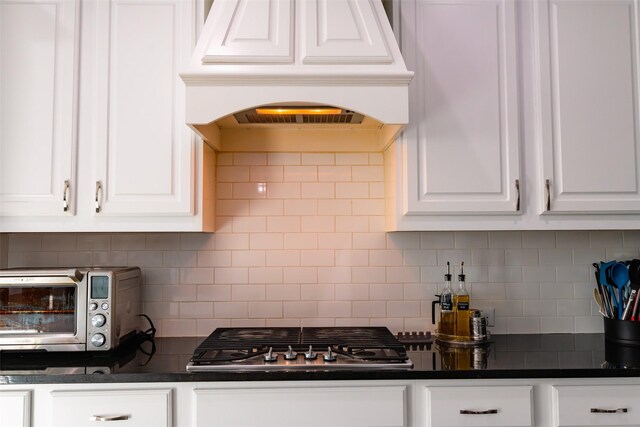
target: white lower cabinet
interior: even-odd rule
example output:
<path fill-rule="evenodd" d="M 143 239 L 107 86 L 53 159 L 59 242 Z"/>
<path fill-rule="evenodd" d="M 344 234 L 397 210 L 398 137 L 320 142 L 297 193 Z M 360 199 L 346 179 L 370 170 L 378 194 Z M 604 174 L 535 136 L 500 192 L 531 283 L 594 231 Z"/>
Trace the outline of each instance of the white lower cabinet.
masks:
<path fill-rule="evenodd" d="M 553 411 L 554 427 L 603 426 L 640 426 L 640 385 L 624 385 L 618 386 L 612 385 L 610 386 L 553 386 Z"/>
<path fill-rule="evenodd" d="M 303 425 L 307 427 L 343 426 L 348 427 L 407 427 L 406 414 L 406 386 L 341 387 L 338 383 L 335 387 L 322 387 L 294 388 L 290 387 L 248 388 L 199 388 L 195 390 L 195 422 L 197 427 L 242 427 L 256 425 L 263 427 L 280 427 L 284 425 Z"/>
<path fill-rule="evenodd" d="M 100 390 L 85 390 L 55 391 L 51 392 L 52 400 L 52 410 L 51 417 L 54 421 L 54 426 L 72 426 L 76 427 L 93 426 L 98 422 L 106 422 L 117 423 L 133 427 L 172 427 L 172 390 L 165 388 L 153 389 L 134 390 L 128 389 Z"/>
<path fill-rule="evenodd" d="M 427 412 L 430 426 L 462 427 L 467 426 L 488 426 L 492 427 L 507 426 L 533 426 L 533 415 L 532 386 L 492 386 L 456 387 L 437 387 L 427 387 Z"/>
<path fill-rule="evenodd" d="M 31 426 L 31 419 L 30 415 L 31 411 L 31 390 L 14 390 L 12 391 L 0 391 L 0 426 L 5 427 L 27 427 Z"/>
<path fill-rule="evenodd" d="M 470 379 L 321 381 L 260 381 L 153 383 L 37 384 L 32 385 L 0 384 L 0 427 L 78 427 L 100 425 L 131 427 L 227 427 L 270 426 L 419 427 L 528 426 L 535 427 L 640 426 L 640 378 L 588 378 L 542 379 Z"/>

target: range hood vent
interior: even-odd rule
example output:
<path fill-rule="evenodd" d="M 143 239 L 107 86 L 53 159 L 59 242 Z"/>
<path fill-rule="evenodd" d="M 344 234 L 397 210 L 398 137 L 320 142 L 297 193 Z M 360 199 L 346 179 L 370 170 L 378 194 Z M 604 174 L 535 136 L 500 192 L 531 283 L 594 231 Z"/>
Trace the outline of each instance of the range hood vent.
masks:
<path fill-rule="evenodd" d="M 225 137 L 224 128 L 249 127 L 242 135 L 265 131 L 258 126 L 276 126 L 271 132 L 275 134 L 286 128 L 302 132 L 313 131 L 327 135 L 348 129 L 354 133 L 360 129 L 370 135 L 379 134 L 379 150 L 390 142 L 408 122 L 408 87 L 414 73 L 407 70 L 381 0 L 214 0 L 188 67 L 181 75 L 186 87 L 186 123 L 215 148 L 224 150 L 223 143 L 214 141 Z M 256 106 L 332 106 L 341 109 L 341 113 L 328 115 L 296 114 L 262 115 L 255 112 Z M 226 133 L 240 136 L 239 129 L 231 129 Z M 322 126 L 323 131 L 315 130 L 314 126 Z"/>
<path fill-rule="evenodd" d="M 285 107 L 271 108 L 267 109 L 255 108 L 250 109 L 234 114 L 234 117 L 238 124 L 358 124 L 362 123 L 363 115 L 351 111 L 322 106 L 313 108 Z"/>

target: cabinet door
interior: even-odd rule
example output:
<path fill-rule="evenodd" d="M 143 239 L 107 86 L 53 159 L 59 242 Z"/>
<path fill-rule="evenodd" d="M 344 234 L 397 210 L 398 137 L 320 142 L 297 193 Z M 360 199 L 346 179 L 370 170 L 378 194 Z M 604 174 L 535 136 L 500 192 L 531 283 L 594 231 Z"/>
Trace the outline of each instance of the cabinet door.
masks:
<path fill-rule="evenodd" d="M 335 387 L 224 389 L 196 389 L 195 418 L 195 425 L 199 427 L 211 427 L 215 426 L 234 427 L 258 426 L 271 427 L 279 427 L 283 425 L 317 427 L 331 426 L 356 427 L 397 427 L 406 426 L 406 388 L 401 386 L 372 387 Z"/>
<path fill-rule="evenodd" d="M 15 391 L 0 391 L 0 426 L 5 427 L 29 427 L 31 423 L 30 415 L 31 411 L 31 391 L 26 391 L 17 390 Z"/>
<path fill-rule="evenodd" d="M 637 398 L 640 388 L 636 385 L 609 385 L 605 386 L 553 386 L 553 427 L 603 426 L 638 426 L 640 422 L 640 405 Z"/>
<path fill-rule="evenodd" d="M 410 125 L 404 134 L 407 196 L 404 214 L 518 213 L 520 168 L 519 151 L 515 9 L 513 0 L 422 0 L 402 5 L 403 52 L 408 68 L 416 71 L 410 92 Z"/>
<path fill-rule="evenodd" d="M 125 425 L 133 427 L 170 427 L 172 423 L 172 391 L 168 389 L 159 389 L 155 390 L 111 390 L 55 391 L 51 392 L 52 400 L 52 410 L 51 417 L 54 426 L 72 426 L 76 427 L 93 426 L 98 422 L 108 421 L 114 425 Z"/>
<path fill-rule="evenodd" d="M 95 210 L 97 215 L 144 215 L 191 214 L 194 209 L 195 135 L 185 124 L 184 109 L 184 86 L 178 73 L 189 58 L 192 48 L 195 19 L 195 2 L 179 0 L 110 0 L 92 3 L 95 26 L 95 60 L 96 90 L 93 107 L 95 148 L 93 169 L 95 174 Z"/>
<path fill-rule="evenodd" d="M 484 426 L 494 427 L 505 426 L 513 427 L 518 426 L 533 426 L 532 386 L 504 386 L 464 387 L 458 386 L 456 387 L 427 387 L 427 410 L 430 427 L 451 427 Z"/>
<path fill-rule="evenodd" d="M 640 142 L 638 134 L 638 39 L 637 2 L 633 0 L 606 0 L 572 1 L 548 0 L 534 2 L 534 17 L 539 69 L 540 98 L 538 107 L 540 116 L 539 128 L 542 144 L 542 164 L 539 200 L 543 212 L 640 212 Z"/>
<path fill-rule="evenodd" d="M 0 7 L 0 216 L 70 215 L 71 211 L 71 193 L 75 191 L 75 175 L 78 57 L 79 36 L 78 1 L 68 0 L 2 0 Z"/>

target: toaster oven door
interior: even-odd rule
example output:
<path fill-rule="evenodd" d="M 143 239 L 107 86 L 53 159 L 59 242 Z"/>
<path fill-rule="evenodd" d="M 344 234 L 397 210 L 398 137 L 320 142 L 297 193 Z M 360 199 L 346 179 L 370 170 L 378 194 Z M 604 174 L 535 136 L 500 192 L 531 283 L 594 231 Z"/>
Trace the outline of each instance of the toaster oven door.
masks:
<path fill-rule="evenodd" d="M 8 277 L 3 274 L 0 278 L 0 350 L 36 349 L 62 351 L 85 350 L 87 301 L 86 281 L 70 275 L 27 275 Z"/>

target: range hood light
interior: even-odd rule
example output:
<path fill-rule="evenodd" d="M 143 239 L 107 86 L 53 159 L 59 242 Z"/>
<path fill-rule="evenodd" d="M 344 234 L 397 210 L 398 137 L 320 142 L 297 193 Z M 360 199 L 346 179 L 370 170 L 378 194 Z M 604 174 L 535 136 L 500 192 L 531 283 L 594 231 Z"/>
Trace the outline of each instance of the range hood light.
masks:
<path fill-rule="evenodd" d="M 256 108 L 256 113 L 262 115 L 297 115 L 301 114 L 312 115 L 338 115 L 342 114 L 342 110 L 337 108 Z"/>

